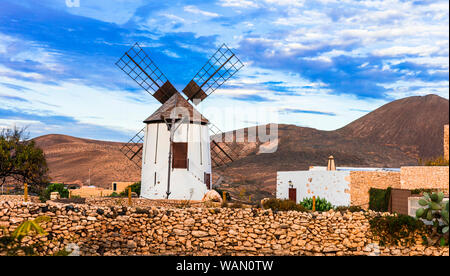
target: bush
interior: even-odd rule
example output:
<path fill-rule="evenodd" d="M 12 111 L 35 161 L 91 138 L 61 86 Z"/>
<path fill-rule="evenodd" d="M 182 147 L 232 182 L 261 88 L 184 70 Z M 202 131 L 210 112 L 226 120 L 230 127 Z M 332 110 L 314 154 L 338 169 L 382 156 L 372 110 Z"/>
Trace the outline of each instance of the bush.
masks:
<path fill-rule="evenodd" d="M 320 212 L 327 211 L 331 209 L 333 209 L 333 205 L 323 198 L 317 197 L 315 201 L 315 210 Z M 304 198 L 300 204 L 304 206 L 306 209 L 311 210 L 313 209 L 313 198 Z"/>
<path fill-rule="evenodd" d="M 44 202 L 50 199 L 50 194 L 53 192 L 58 192 L 61 198 L 68 198 L 69 196 L 69 190 L 65 188 L 64 184 L 60 183 L 51 183 L 50 185 L 46 187 L 46 188 L 41 194 L 39 200 L 40 198 L 41 202 Z"/>
<path fill-rule="evenodd" d="M 274 211 L 291 211 L 289 210 L 297 211 L 301 211 L 303 212 L 308 210 L 301 204 L 296 204 L 294 201 L 290 200 L 282 200 L 273 198 L 264 202 L 263 205 L 264 209 L 271 209 Z"/>
<path fill-rule="evenodd" d="M 359 206 L 338 206 L 333 209 L 336 211 L 345 212 L 349 211 L 347 212 L 358 212 L 365 211 Z"/>
<path fill-rule="evenodd" d="M 369 191 L 369 209 L 374 211 L 383 212 L 387 212 L 389 208 L 389 202 L 391 194 L 391 188 L 389 187 L 386 189 L 381 189 L 371 188 Z"/>
<path fill-rule="evenodd" d="M 370 226 L 371 231 L 374 236 L 380 238 L 380 246 L 391 245 L 402 245 L 407 246 L 416 244 L 416 237 L 419 233 L 422 237 L 423 240 L 426 232 L 426 228 L 423 222 L 412 217 L 407 215 L 397 214 L 393 216 L 377 216 L 369 220 Z"/>
<path fill-rule="evenodd" d="M 141 188 L 141 181 L 139 181 L 129 186 L 123 191 L 118 195 L 123 196 L 128 196 L 128 188 L 132 188 L 131 189 L 132 194 L 133 192 L 140 196 Z"/>
<path fill-rule="evenodd" d="M 447 160 L 442 156 L 436 158 L 428 160 L 423 160 L 419 159 L 419 165 L 424 166 L 449 166 L 449 161 Z"/>

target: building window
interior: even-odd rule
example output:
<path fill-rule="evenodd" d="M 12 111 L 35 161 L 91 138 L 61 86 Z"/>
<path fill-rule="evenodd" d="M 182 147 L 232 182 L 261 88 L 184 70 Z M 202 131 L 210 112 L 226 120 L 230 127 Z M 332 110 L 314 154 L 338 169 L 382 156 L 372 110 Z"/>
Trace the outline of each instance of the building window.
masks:
<path fill-rule="evenodd" d="M 172 159 L 172 168 L 187 169 L 188 167 L 188 158 L 187 160 L 188 152 L 188 143 L 180 142 L 173 142 L 172 145 L 173 156 Z"/>
<path fill-rule="evenodd" d="M 117 183 L 113 183 L 113 191 L 117 191 Z"/>

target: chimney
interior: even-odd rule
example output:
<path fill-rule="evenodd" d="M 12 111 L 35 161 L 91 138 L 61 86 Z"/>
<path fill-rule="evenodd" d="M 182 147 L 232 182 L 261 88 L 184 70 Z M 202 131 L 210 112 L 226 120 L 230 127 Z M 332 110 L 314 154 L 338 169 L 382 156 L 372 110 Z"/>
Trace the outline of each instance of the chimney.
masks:
<path fill-rule="evenodd" d="M 448 125 L 444 125 L 444 144 L 444 159 L 448 161 L 449 159 L 449 125 L 447 124 Z"/>
<path fill-rule="evenodd" d="M 335 171 L 336 169 L 335 161 L 333 156 L 331 156 L 333 155 L 329 156 L 328 161 L 327 170 L 330 171 Z"/>

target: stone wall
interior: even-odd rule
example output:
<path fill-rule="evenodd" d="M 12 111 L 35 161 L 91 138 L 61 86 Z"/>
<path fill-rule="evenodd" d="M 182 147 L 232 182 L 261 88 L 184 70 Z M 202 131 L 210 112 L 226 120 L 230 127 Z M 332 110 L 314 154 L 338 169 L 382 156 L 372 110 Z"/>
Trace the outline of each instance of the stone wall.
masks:
<path fill-rule="evenodd" d="M 444 156 L 445 160 L 449 160 L 449 125 L 445 125 L 444 128 L 444 143 L 443 141 L 444 147 Z"/>
<path fill-rule="evenodd" d="M 43 215 L 50 217 L 52 221 L 41 224 L 50 235 L 39 238 L 44 244 L 39 250 L 40 255 L 49 255 L 67 247 L 74 248 L 79 247 L 80 255 L 379 255 L 449 255 L 448 247 L 438 248 L 419 245 L 408 247 L 379 247 L 369 233 L 369 223 L 366 215 L 370 216 L 376 213 L 343 213 L 331 211 L 323 213 L 281 212 L 275 213 L 270 210 L 217 208 L 191 208 L 181 209 L 153 208 L 139 209 L 120 207 L 113 208 L 88 205 L 37 204 L 30 203 L 0 202 L 0 225 L 12 231 L 24 220 L 30 219 Z"/>
<path fill-rule="evenodd" d="M 24 202 L 24 196 L 22 195 L 0 195 L 0 201 L 6 201 L 19 203 Z M 40 203 L 42 201 L 40 201 L 38 196 L 28 196 L 28 201 L 36 203 Z"/>
<path fill-rule="evenodd" d="M 351 181 L 350 182 L 350 195 L 351 205 L 359 206 L 364 209 L 368 209 L 369 205 L 369 192 L 370 188 L 374 188 L 385 189 L 389 187 L 396 188 L 400 188 L 400 172 L 372 171 L 351 171 L 350 174 Z"/>
<path fill-rule="evenodd" d="M 412 166 L 408 167 L 401 167 L 401 178 L 400 180 L 402 189 L 418 189 L 423 188 L 434 189 L 438 189 L 448 193 L 449 189 L 449 166 Z"/>

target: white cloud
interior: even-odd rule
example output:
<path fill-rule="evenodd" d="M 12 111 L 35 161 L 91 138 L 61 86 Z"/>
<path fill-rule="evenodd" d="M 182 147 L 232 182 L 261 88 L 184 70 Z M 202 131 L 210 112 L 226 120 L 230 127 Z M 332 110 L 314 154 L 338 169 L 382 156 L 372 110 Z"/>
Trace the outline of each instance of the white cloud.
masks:
<path fill-rule="evenodd" d="M 204 11 L 195 6 L 189 5 L 184 7 L 184 11 L 195 14 L 198 14 L 209 17 L 217 17 L 220 15 L 212 12 Z"/>
<path fill-rule="evenodd" d="M 426 46 L 408 47 L 410 46 L 395 46 L 387 48 L 376 50 L 374 51 L 374 55 L 381 56 L 395 56 L 412 55 L 427 56 L 437 52 L 439 49 L 438 47 Z"/>
<path fill-rule="evenodd" d="M 248 8 L 252 7 L 253 8 L 258 7 L 258 3 L 257 5 L 256 1 L 248 0 L 221 0 L 221 4 L 220 5 L 224 7 L 235 7 L 244 8 Z"/>

